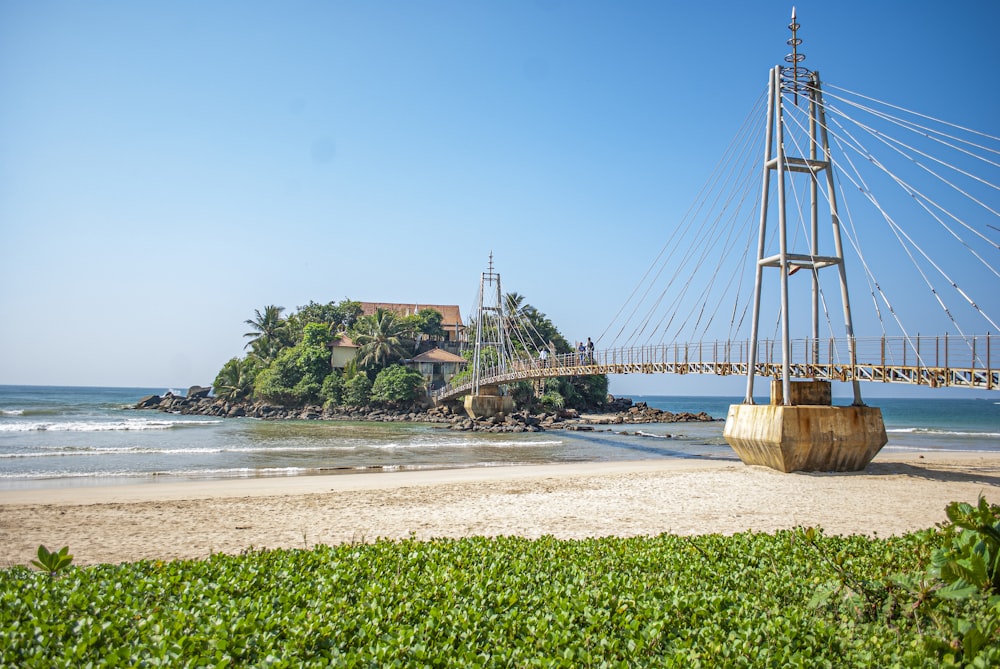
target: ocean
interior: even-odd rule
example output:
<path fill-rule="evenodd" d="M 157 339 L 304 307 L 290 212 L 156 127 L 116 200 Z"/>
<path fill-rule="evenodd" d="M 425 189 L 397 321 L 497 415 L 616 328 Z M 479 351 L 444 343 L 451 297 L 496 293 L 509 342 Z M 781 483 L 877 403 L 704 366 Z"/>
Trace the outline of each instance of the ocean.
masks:
<path fill-rule="evenodd" d="M 709 423 L 693 423 L 599 426 L 592 432 L 551 431 L 538 433 L 500 434 L 449 431 L 440 425 L 327 421 L 267 421 L 186 416 L 128 408 L 144 395 L 164 393 L 167 389 L 18 386 L 0 386 L 0 490 L 171 481 L 513 465 L 699 457 L 737 460 L 721 436 L 728 406 L 741 400 L 731 397 L 633 396 L 634 401 L 674 412 L 705 412 L 721 420 Z M 904 451 L 1000 451 L 1000 393 L 996 399 L 872 399 L 869 403 L 882 409 L 889 440 L 886 449 Z"/>

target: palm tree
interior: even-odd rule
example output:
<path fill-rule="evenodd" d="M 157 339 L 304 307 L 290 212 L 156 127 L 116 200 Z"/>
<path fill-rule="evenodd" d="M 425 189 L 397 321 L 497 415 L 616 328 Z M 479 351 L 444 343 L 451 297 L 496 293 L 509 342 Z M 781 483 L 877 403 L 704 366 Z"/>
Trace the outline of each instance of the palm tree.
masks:
<path fill-rule="evenodd" d="M 515 324 L 523 317 L 526 306 L 524 302 L 526 297 L 516 292 L 510 292 L 505 294 L 504 299 L 505 312 L 508 319 Z"/>
<path fill-rule="evenodd" d="M 373 314 L 359 318 L 355 325 L 356 336 L 353 341 L 359 346 L 358 355 L 361 365 L 365 367 L 383 367 L 393 361 L 406 355 L 406 350 L 402 340 L 406 332 L 406 325 L 398 318 L 394 312 L 380 308 Z"/>
<path fill-rule="evenodd" d="M 284 345 L 283 337 L 287 323 L 281 315 L 285 308 L 274 305 L 269 305 L 264 308 L 263 314 L 260 310 L 255 310 L 255 318 L 244 321 L 254 329 L 243 336 L 251 339 L 244 348 L 252 347 L 255 353 L 265 361 L 271 361 Z"/>
<path fill-rule="evenodd" d="M 236 401 L 249 396 L 253 388 L 254 375 L 251 362 L 237 358 L 233 358 L 221 369 L 213 385 L 217 397 L 227 401 Z"/>
<path fill-rule="evenodd" d="M 504 325 L 513 340 L 521 342 L 529 342 L 536 349 L 546 346 L 546 341 L 535 325 L 540 315 L 535 307 L 525 302 L 525 296 L 515 292 L 505 293 L 504 300 Z"/>

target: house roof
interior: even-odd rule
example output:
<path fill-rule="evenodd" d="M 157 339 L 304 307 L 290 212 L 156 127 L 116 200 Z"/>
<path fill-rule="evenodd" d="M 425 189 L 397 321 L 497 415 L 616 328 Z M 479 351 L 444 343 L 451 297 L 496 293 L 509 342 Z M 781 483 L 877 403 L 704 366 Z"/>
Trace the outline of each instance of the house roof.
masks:
<path fill-rule="evenodd" d="M 436 363 L 463 363 L 468 362 L 462 357 L 438 348 L 434 348 L 414 357 L 411 361 L 421 363 L 429 362 Z"/>
<path fill-rule="evenodd" d="M 411 303 L 360 302 L 363 315 L 372 315 L 380 308 L 391 311 L 401 316 L 417 314 L 422 309 L 433 309 L 442 314 L 442 327 L 453 328 L 456 324 L 463 326 L 459 305 L 443 305 Z"/>
<path fill-rule="evenodd" d="M 342 347 L 359 348 L 359 346 L 352 341 L 346 334 L 340 334 L 332 339 L 329 345 L 331 348 L 338 347 Z"/>

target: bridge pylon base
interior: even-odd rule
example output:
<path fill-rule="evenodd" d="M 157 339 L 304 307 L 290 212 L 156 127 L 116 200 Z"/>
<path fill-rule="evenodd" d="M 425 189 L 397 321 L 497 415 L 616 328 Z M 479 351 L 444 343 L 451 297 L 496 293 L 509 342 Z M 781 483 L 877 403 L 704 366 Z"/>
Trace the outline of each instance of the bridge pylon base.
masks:
<path fill-rule="evenodd" d="M 465 396 L 464 407 L 467 414 L 474 419 L 508 415 L 513 412 L 513 398 L 509 396 L 501 396 L 495 386 L 484 386 L 480 388 L 480 394 Z"/>
<path fill-rule="evenodd" d="M 730 405 L 724 435 L 726 440 L 745 464 L 766 466 L 786 473 L 797 471 L 821 471 L 844 472 L 863 470 L 887 442 L 881 410 L 874 407 L 858 406 L 783 405 L 774 403 L 767 405 Z"/>

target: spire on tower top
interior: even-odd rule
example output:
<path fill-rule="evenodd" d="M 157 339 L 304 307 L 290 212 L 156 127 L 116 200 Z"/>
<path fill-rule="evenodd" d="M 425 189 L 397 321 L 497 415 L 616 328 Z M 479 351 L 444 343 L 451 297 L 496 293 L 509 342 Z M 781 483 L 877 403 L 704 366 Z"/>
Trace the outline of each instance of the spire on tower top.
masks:
<path fill-rule="evenodd" d="M 812 73 L 806 68 L 799 64 L 805 60 L 805 56 L 797 50 L 803 41 L 796 35 L 800 25 L 797 21 L 796 10 L 793 5 L 791 16 L 791 21 L 788 26 L 792 36 L 785 43 L 792 47 L 792 52 L 784 57 L 785 62 L 790 65 L 781 68 L 781 76 L 782 90 L 794 93 L 794 103 L 798 105 L 798 96 L 800 92 L 805 93 Z"/>

